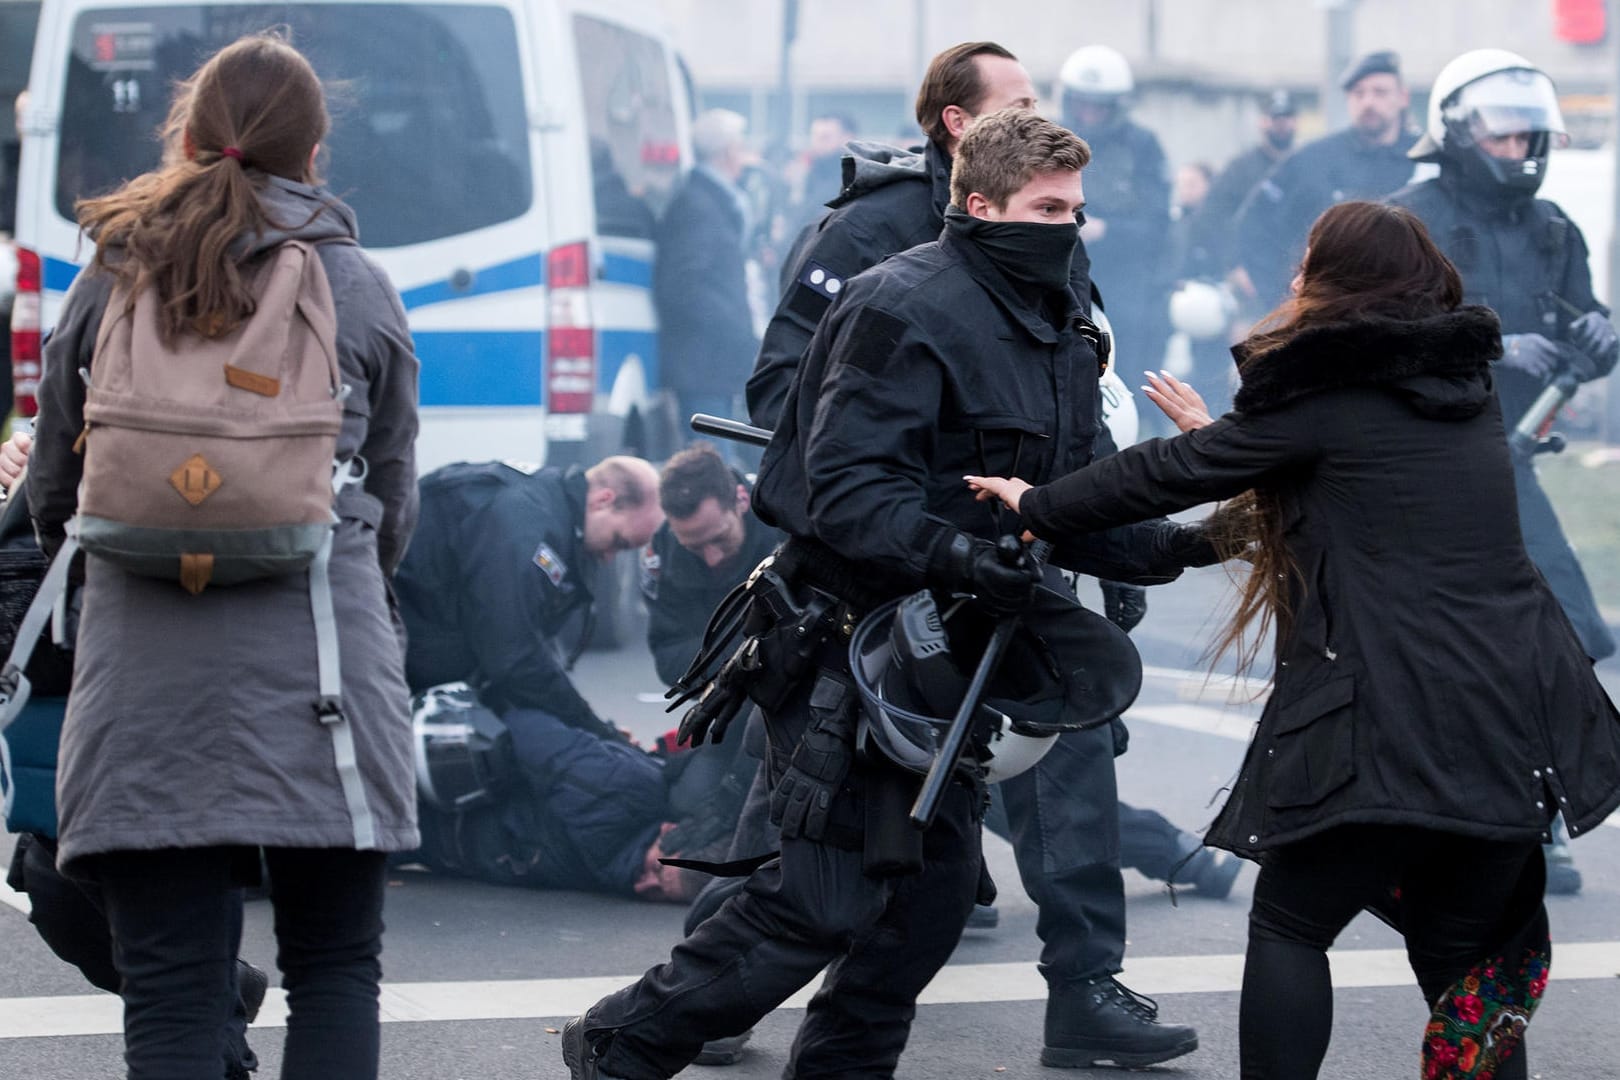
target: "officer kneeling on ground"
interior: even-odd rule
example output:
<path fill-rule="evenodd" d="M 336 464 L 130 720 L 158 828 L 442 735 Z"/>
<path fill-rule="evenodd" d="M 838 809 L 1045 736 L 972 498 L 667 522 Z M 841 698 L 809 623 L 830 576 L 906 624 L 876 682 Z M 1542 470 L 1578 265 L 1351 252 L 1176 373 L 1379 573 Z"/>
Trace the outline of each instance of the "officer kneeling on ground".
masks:
<path fill-rule="evenodd" d="M 1022 531 L 1016 519 L 973 501 L 959 478 L 989 460 L 1026 477 L 1049 477 L 1090 459 L 1098 422 L 1097 381 L 1103 338 L 1068 285 L 1088 149 L 1078 137 L 1024 109 L 987 115 L 966 132 L 954 162 L 951 209 L 940 239 L 895 256 L 849 281 L 822 321 L 791 389 L 755 493 L 755 512 L 791 537 L 751 592 L 731 684 L 723 671 L 687 729 L 699 741 L 729 695 L 742 690 L 763 709 L 769 735 L 773 814 L 782 827 L 782 851 L 642 980 L 599 1002 L 564 1028 L 563 1055 L 573 1078 L 669 1078 L 692 1061 L 706 1041 L 742 1033 L 831 963 L 828 980 L 810 1004 L 786 1071 L 793 1075 L 889 1075 L 906 1043 L 917 995 L 947 960 L 985 880 L 979 841 L 983 771 L 949 786 L 912 862 L 876 845 L 904 829 L 907 790 L 880 756 L 855 757 L 860 694 L 850 668 L 850 634 L 872 610 L 922 587 L 935 591 L 942 612 L 971 595 L 962 624 L 1010 615 L 1035 604 L 1040 572 L 1025 559 L 1000 552 L 994 538 Z M 1114 579 L 1167 580 L 1185 563 L 1216 558 L 1203 534 L 1162 521 L 1086 538 L 1053 556 L 1057 564 Z M 1058 705 L 1065 706 L 1085 659 L 1065 655 L 1058 663 Z M 1098 697 L 1120 709 L 1114 672 L 1090 673 Z M 1140 668 L 1116 676 L 1133 695 Z M 1099 615 L 1089 624 L 1118 635 Z"/>
<path fill-rule="evenodd" d="M 433 867 L 509 883 L 662 895 L 656 848 L 665 810 L 666 782 L 660 762 L 631 745 L 612 723 L 598 717 L 567 675 L 558 636 L 592 602 L 589 579 L 593 563 L 645 545 L 664 519 L 657 498 L 657 473 L 648 462 L 612 456 L 587 470 L 552 468 L 528 471 L 502 463 L 456 464 L 422 478 L 420 525 L 394 581 L 407 636 L 407 679 L 414 694 L 459 682 L 470 690 L 442 690 L 417 699 L 419 794 L 423 848 L 408 858 Z M 463 759 L 459 776 L 450 764 L 458 753 Z"/>

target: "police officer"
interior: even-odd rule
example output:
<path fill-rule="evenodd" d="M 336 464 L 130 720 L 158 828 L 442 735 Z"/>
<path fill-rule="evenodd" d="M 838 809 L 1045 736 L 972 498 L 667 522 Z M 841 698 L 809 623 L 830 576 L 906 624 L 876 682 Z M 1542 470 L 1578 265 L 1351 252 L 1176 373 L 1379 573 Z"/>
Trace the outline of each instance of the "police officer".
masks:
<path fill-rule="evenodd" d="M 1219 236 L 1215 259 L 1219 270 L 1223 275 L 1239 264 L 1236 245 L 1236 224 L 1239 211 L 1251 191 L 1287 157 L 1294 147 L 1297 127 L 1297 107 L 1292 94 L 1284 88 L 1268 93 L 1261 103 L 1259 130 L 1261 137 L 1258 143 L 1233 158 L 1215 178 L 1201 210 Z M 1252 282 L 1233 282 L 1245 301 L 1255 297 Z"/>
<path fill-rule="evenodd" d="M 1414 166 L 1406 154 L 1417 138 L 1406 122 L 1411 93 L 1402 80 L 1398 54 L 1384 49 L 1361 57 L 1346 70 L 1341 80 L 1352 124 L 1348 128 L 1313 141 L 1292 154 L 1250 193 L 1238 218 L 1239 258 L 1262 307 L 1268 309 L 1283 300 L 1303 252 L 1303 244 L 1311 224 L 1327 207 L 1352 199 L 1380 199 L 1407 184 L 1414 177 Z"/>
<path fill-rule="evenodd" d="M 1126 378 L 1159 368 L 1169 333 L 1164 307 L 1171 276 L 1171 184 L 1164 153 L 1156 135 L 1129 119 L 1126 101 L 1134 89 L 1134 77 L 1126 57 L 1107 45 L 1089 45 L 1072 52 L 1061 68 L 1058 82 L 1064 125 L 1088 141 L 1095 158 L 1087 177 L 1088 203 L 1081 234 L 1093 263 L 1110 287 L 1109 315 L 1124 355 L 1134 359 L 1135 368 Z"/>
<path fill-rule="evenodd" d="M 1189 1027 L 1164 1025 L 1113 979 L 1123 968 L 1125 908 L 1111 741 L 1091 733 L 1066 737 L 1030 771 L 1004 784 L 1004 801 L 1016 833 L 1015 851 L 1023 886 L 1041 909 L 1036 930 L 1042 941 L 1041 970 L 1049 983 L 1045 1053 L 1052 1061 L 1089 1060 L 1088 1054 L 1124 1051 L 1146 1062 L 1167 1060 L 1196 1046 L 1196 1033 Z M 792 282 L 768 327 L 747 395 L 754 423 L 773 429 L 783 416 L 783 401 L 817 324 L 852 275 L 895 253 L 939 237 L 949 199 L 950 167 L 958 142 L 975 117 L 1008 105 L 1032 105 L 1036 94 L 1026 71 L 1007 50 L 988 42 L 968 42 L 946 49 L 932 60 L 917 98 L 917 120 L 930 139 L 921 156 L 894 158 L 892 152 L 853 143 L 846 163 L 846 187 L 829 215 L 803 237 Z M 1083 239 L 1075 244 L 1069 272 L 1069 289 L 1089 316 L 1094 296 Z M 1095 411 L 1096 376 L 1081 370 L 1090 387 L 1087 408 Z M 1064 796 L 1036 798 L 1037 783 Z M 1112 440 L 1101 430 L 1100 453 L 1112 450 Z"/>
<path fill-rule="evenodd" d="M 1440 176 L 1397 192 L 1390 201 L 1416 212 L 1462 275 L 1468 302 L 1491 306 L 1501 319 L 1505 353 L 1496 366 L 1496 384 L 1505 424 L 1510 430 L 1525 415 L 1545 386 L 1562 375 L 1584 384 L 1609 374 L 1620 355 L 1620 343 L 1606 307 L 1593 296 L 1586 243 L 1579 229 L 1554 202 L 1536 198 L 1552 143 L 1566 136 L 1552 81 L 1528 59 L 1501 49 L 1482 49 L 1459 55 L 1440 72 L 1432 92 L 1425 135 L 1411 153 L 1414 159 L 1439 163 Z M 1514 468 L 1520 521 L 1527 550 L 1558 599 L 1593 661 L 1612 655 L 1616 645 L 1528 455 L 1515 455 Z M 1548 849 L 1548 891 L 1578 892 L 1581 877 L 1571 863 L 1558 825 L 1559 842 Z"/>
<path fill-rule="evenodd" d="M 674 455 L 661 471 L 659 495 L 666 520 L 641 554 L 640 581 L 649 616 L 647 640 L 659 679 L 669 685 L 679 679 L 700 649 L 709 617 L 733 588 L 774 549 L 783 537 L 750 512 L 750 491 L 746 479 L 725 463 L 714 448 L 701 442 Z"/>
<path fill-rule="evenodd" d="M 657 471 L 642 459 L 614 455 L 587 469 L 550 467 L 531 472 L 502 462 L 454 464 L 435 471 L 421 480 L 421 522 L 393 582 L 407 633 L 406 677 L 413 692 L 458 680 L 472 684 L 482 702 L 499 714 L 516 707 L 543 709 L 565 724 L 615 738 L 618 729 L 598 717 L 565 673 L 557 638 L 570 619 L 590 605 L 589 574 L 593 562 L 645 546 L 664 519 L 657 497 Z"/>
<path fill-rule="evenodd" d="M 892 254 L 938 239 L 949 197 L 952 156 L 963 133 L 977 116 L 1015 105 L 1033 108 L 1037 96 L 1028 74 L 1012 53 L 996 43 L 979 41 L 954 45 L 932 58 L 916 100 L 916 118 L 928 140 L 920 153 L 873 143 L 851 142 L 844 160 L 844 187 L 827 214 L 802 232 L 783 267 L 783 296 L 767 327 L 747 393 L 748 411 L 754 423 L 768 429 L 776 427 L 790 383 L 822 316 L 850 278 Z M 1077 245 L 1070 282 L 1088 312 L 1092 296 L 1088 260 L 1083 245 Z"/>
<path fill-rule="evenodd" d="M 1048 476 L 1090 458 L 1096 430 L 1100 334 L 1068 286 L 1087 150 L 1081 139 L 1028 111 L 1011 108 L 979 120 L 959 143 L 946 229 L 939 240 L 890 258 L 849 283 L 821 323 L 800 371 L 756 485 L 755 512 L 790 535 L 781 572 L 795 583 L 788 615 L 763 634 L 758 650 L 798 666 L 798 678 L 763 678 L 749 692 L 767 705 L 774 815 L 782 826 L 782 853 L 640 981 L 600 1001 L 563 1031 L 563 1054 L 574 1078 L 670 1076 L 685 1067 L 705 1041 L 745 1030 L 832 962 L 828 981 L 810 1004 L 787 1071 L 798 1076 L 890 1075 L 906 1040 L 916 995 L 946 961 L 973 905 L 981 878 L 976 796 L 968 785 L 951 785 L 924 840 L 922 871 L 896 879 L 866 876 L 863 864 L 869 772 L 854 762 L 855 695 L 842 628 L 881 600 L 925 586 L 971 594 L 987 614 L 1007 614 L 1032 602 L 1037 578 L 1026 563 L 1004 561 L 991 538 L 1019 527 L 972 498 L 960 478 L 979 461 L 994 461 L 1027 476 Z M 1053 560 L 1119 578 L 1168 579 L 1209 546 L 1196 531 L 1160 521 L 1133 531 L 1088 538 Z"/>

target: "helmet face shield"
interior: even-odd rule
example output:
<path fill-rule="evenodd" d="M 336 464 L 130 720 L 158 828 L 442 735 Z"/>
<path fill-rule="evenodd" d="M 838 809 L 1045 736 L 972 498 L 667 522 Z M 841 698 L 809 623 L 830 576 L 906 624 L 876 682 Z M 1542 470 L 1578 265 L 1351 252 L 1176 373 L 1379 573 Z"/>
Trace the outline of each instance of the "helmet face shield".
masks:
<path fill-rule="evenodd" d="M 1442 115 L 1455 132 L 1471 141 L 1515 135 L 1547 135 L 1552 146 L 1567 144 L 1567 135 L 1554 87 L 1549 77 L 1540 71 L 1513 69 L 1493 73 L 1466 85 L 1442 109 Z"/>

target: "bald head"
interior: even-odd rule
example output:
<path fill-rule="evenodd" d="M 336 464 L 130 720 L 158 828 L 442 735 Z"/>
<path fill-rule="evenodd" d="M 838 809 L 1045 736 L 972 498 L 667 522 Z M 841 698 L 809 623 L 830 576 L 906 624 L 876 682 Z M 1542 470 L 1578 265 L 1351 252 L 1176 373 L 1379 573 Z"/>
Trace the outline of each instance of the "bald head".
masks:
<path fill-rule="evenodd" d="M 588 485 L 584 525 L 584 547 L 592 553 L 605 559 L 618 551 L 637 549 L 647 544 L 665 518 L 659 502 L 659 477 L 656 469 L 644 459 L 619 455 L 606 458 L 586 471 Z"/>

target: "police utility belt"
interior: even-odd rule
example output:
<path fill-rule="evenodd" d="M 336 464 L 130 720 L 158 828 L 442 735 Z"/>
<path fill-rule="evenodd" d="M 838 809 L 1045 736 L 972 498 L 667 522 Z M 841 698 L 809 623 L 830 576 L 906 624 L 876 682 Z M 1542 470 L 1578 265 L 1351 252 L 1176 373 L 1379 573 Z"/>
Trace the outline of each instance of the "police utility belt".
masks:
<path fill-rule="evenodd" d="M 709 731 L 716 742 L 746 702 L 752 701 L 768 712 L 778 709 L 816 668 L 829 641 L 847 642 L 864 613 L 885 598 L 851 562 L 814 541 L 791 537 L 758 565 L 745 582 L 728 594 L 710 618 L 699 654 L 667 693 L 671 711 L 696 699 L 681 725 L 683 730 Z M 723 656 L 727 657 L 711 679 L 707 674 Z"/>

